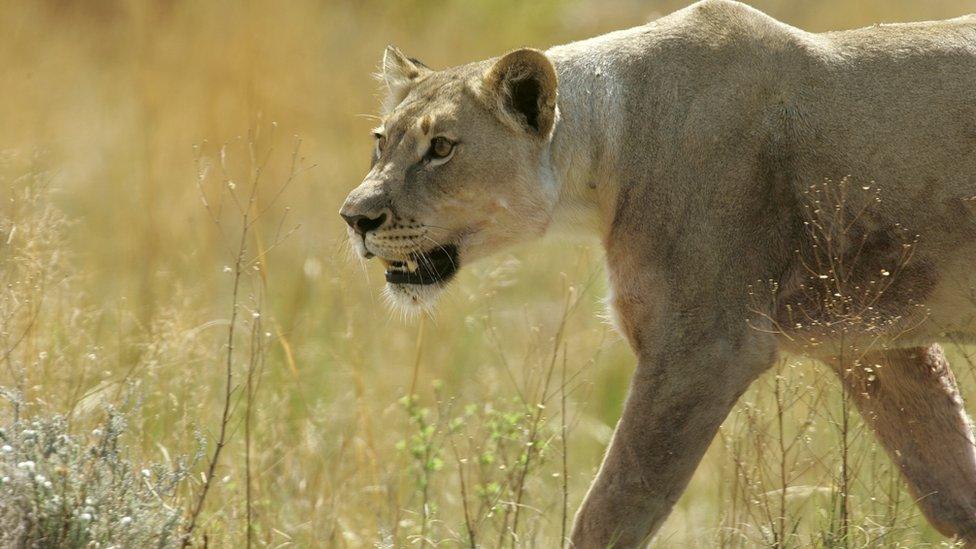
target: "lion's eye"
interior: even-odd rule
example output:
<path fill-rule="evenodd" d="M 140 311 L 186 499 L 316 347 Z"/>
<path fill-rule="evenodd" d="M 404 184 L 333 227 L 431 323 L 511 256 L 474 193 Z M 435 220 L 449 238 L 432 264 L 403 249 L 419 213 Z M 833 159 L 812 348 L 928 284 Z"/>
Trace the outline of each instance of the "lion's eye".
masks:
<path fill-rule="evenodd" d="M 448 157 L 452 152 L 454 147 L 454 143 L 444 137 L 435 137 L 431 142 L 431 144 L 428 155 L 433 159 L 442 159 Z"/>
<path fill-rule="evenodd" d="M 373 134 L 376 141 L 376 145 L 378 150 L 383 150 L 386 144 L 386 136 L 378 132 Z"/>

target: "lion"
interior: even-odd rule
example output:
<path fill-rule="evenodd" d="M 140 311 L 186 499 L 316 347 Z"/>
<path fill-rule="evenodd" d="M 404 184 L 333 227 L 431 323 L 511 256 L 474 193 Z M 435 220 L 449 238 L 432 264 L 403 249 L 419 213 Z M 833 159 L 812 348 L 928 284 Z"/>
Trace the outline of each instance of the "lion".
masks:
<path fill-rule="evenodd" d="M 386 264 L 386 293 L 399 306 L 428 308 L 462 266 L 510 245 L 541 237 L 557 225 L 600 237 L 604 248 L 615 323 L 636 354 L 637 366 L 623 411 L 599 471 L 577 513 L 572 534 L 574 548 L 633 547 L 646 542 L 665 520 L 727 414 L 747 387 L 783 353 L 806 355 L 830 365 L 902 474 L 924 515 L 943 534 L 976 544 L 976 453 L 971 425 L 941 344 L 976 341 L 976 90 L 976 16 L 943 21 L 877 25 L 862 29 L 814 34 L 786 25 L 744 4 L 728 0 L 705 0 L 645 25 L 542 51 L 528 48 L 454 68 L 436 71 L 388 46 L 380 72 L 388 91 L 369 174 L 348 196 L 340 211 L 356 251 Z"/>

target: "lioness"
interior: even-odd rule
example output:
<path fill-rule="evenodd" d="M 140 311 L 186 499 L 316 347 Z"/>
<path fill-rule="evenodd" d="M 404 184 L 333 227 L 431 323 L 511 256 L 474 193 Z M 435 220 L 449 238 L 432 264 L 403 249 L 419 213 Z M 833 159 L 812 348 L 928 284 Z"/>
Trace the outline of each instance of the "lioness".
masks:
<path fill-rule="evenodd" d="M 817 358 L 832 367 L 902 473 L 930 522 L 943 534 L 976 543 L 976 454 L 971 426 L 939 342 L 975 341 L 976 329 L 976 210 L 976 17 L 814 34 L 785 25 L 743 4 L 726 0 L 706 0 L 646 25 L 547 50 L 519 49 L 501 57 L 436 72 L 392 47 L 385 51 L 382 74 L 389 91 L 371 168 L 363 183 L 350 193 L 340 212 L 359 253 L 385 262 L 388 295 L 405 306 L 427 307 L 462 265 L 509 245 L 543 235 L 554 223 L 599 234 L 605 247 L 615 318 L 639 360 L 627 401 L 598 475 L 577 514 L 572 539 L 575 548 L 641 545 L 664 521 L 724 418 L 747 386 L 785 350 Z"/>

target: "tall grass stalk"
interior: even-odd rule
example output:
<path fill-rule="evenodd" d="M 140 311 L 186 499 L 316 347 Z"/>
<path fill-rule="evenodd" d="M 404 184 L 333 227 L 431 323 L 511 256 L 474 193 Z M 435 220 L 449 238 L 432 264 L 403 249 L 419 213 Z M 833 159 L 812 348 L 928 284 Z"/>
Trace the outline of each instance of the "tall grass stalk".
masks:
<path fill-rule="evenodd" d="M 298 165 L 300 140 L 296 140 L 288 173 L 268 204 L 259 208 L 258 201 L 260 184 L 274 149 L 270 146 L 263 156 L 256 154 L 256 143 L 260 137 L 260 131 L 250 131 L 248 135 L 249 171 L 246 188 L 240 193 L 229 166 L 226 145 L 219 150 L 220 185 L 217 197 L 228 196 L 238 217 L 236 243 L 232 248 L 232 265 L 229 269 L 232 279 L 231 286 L 229 319 L 227 324 L 223 364 L 224 382 L 217 435 L 213 451 L 207 463 L 202 486 L 191 508 L 183 540 L 184 547 L 190 544 L 213 484 L 223 451 L 229 440 L 229 431 L 239 386 L 235 384 L 235 366 L 237 359 L 237 343 L 241 311 L 244 305 L 241 293 L 243 280 L 262 270 L 268 252 L 280 243 L 287 235 L 282 235 L 280 228 L 284 221 L 283 216 L 274 241 L 268 246 L 255 242 L 256 251 L 252 253 L 250 245 L 258 223 L 302 169 Z M 263 285 L 259 284 L 255 295 L 251 296 L 250 319 L 250 344 L 246 346 L 247 355 L 244 387 L 245 503 L 245 542 L 249 548 L 253 540 L 253 503 L 251 467 L 251 444 L 252 412 L 257 390 L 255 380 L 266 355 L 265 334 L 262 328 L 263 302 Z M 213 207 L 204 186 L 211 172 L 197 148 L 197 187 L 200 198 L 218 232 L 226 237 L 229 233 L 220 210 Z M 273 144 L 275 124 L 269 137 Z M 261 282 L 267 282 L 262 275 Z"/>

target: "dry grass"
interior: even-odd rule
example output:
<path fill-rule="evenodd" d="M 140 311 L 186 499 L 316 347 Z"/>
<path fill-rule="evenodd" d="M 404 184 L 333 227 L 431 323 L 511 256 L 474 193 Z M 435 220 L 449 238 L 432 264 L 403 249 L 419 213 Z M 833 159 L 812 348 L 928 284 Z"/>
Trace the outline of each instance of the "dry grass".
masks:
<path fill-rule="evenodd" d="M 202 438 L 205 455 L 167 503 L 190 509 L 210 485 L 193 535 L 216 546 L 399 546 L 410 544 L 555 547 L 597 466 L 623 397 L 634 361 L 623 342 L 598 320 L 605 292 L 599 248 L 589 243 L 540 244 L 470 267 L 434 315 L 418 323 L 391 318 L 380 295 L 381 272 L 350 257 L 336 210 L 367 167 L 377 90 L 370 75 L 389 41 L 436 67 L 492 55 L 523 44 L 545 46 L 628 26 L 679 6 L 680 2 L 498 2 L 296 3 L 32 2 L 8 3 L 0 20 L 0 121 L 0 358 L 0 382 L 38 413 L 66 417 L 70 432 L 89 432 L 105 406 L 139 394 L 125 434 L 133 467 L 197 455 Z M 886 458 L 844 400 L 828 370 L 806 362 L 785 362 L 755 385 L 732 415 L 655 543 L 659 546 L 919 546 L 941 543 L 912 504 Z M 972 2 L 766 2 L 755 4 L 787 22 L 815 30 L 897 20 L 941 18 L 974 10 Z M 964 393 L 976 388 L 976 372 L 964 349 L 954 349 Z M 226 444 L 209 472 L 221 428 Z M 232 326 L 238 350 L 231 356 L 227 337 Z M 7 426 L 21 409 L 2 408 Z"/>

